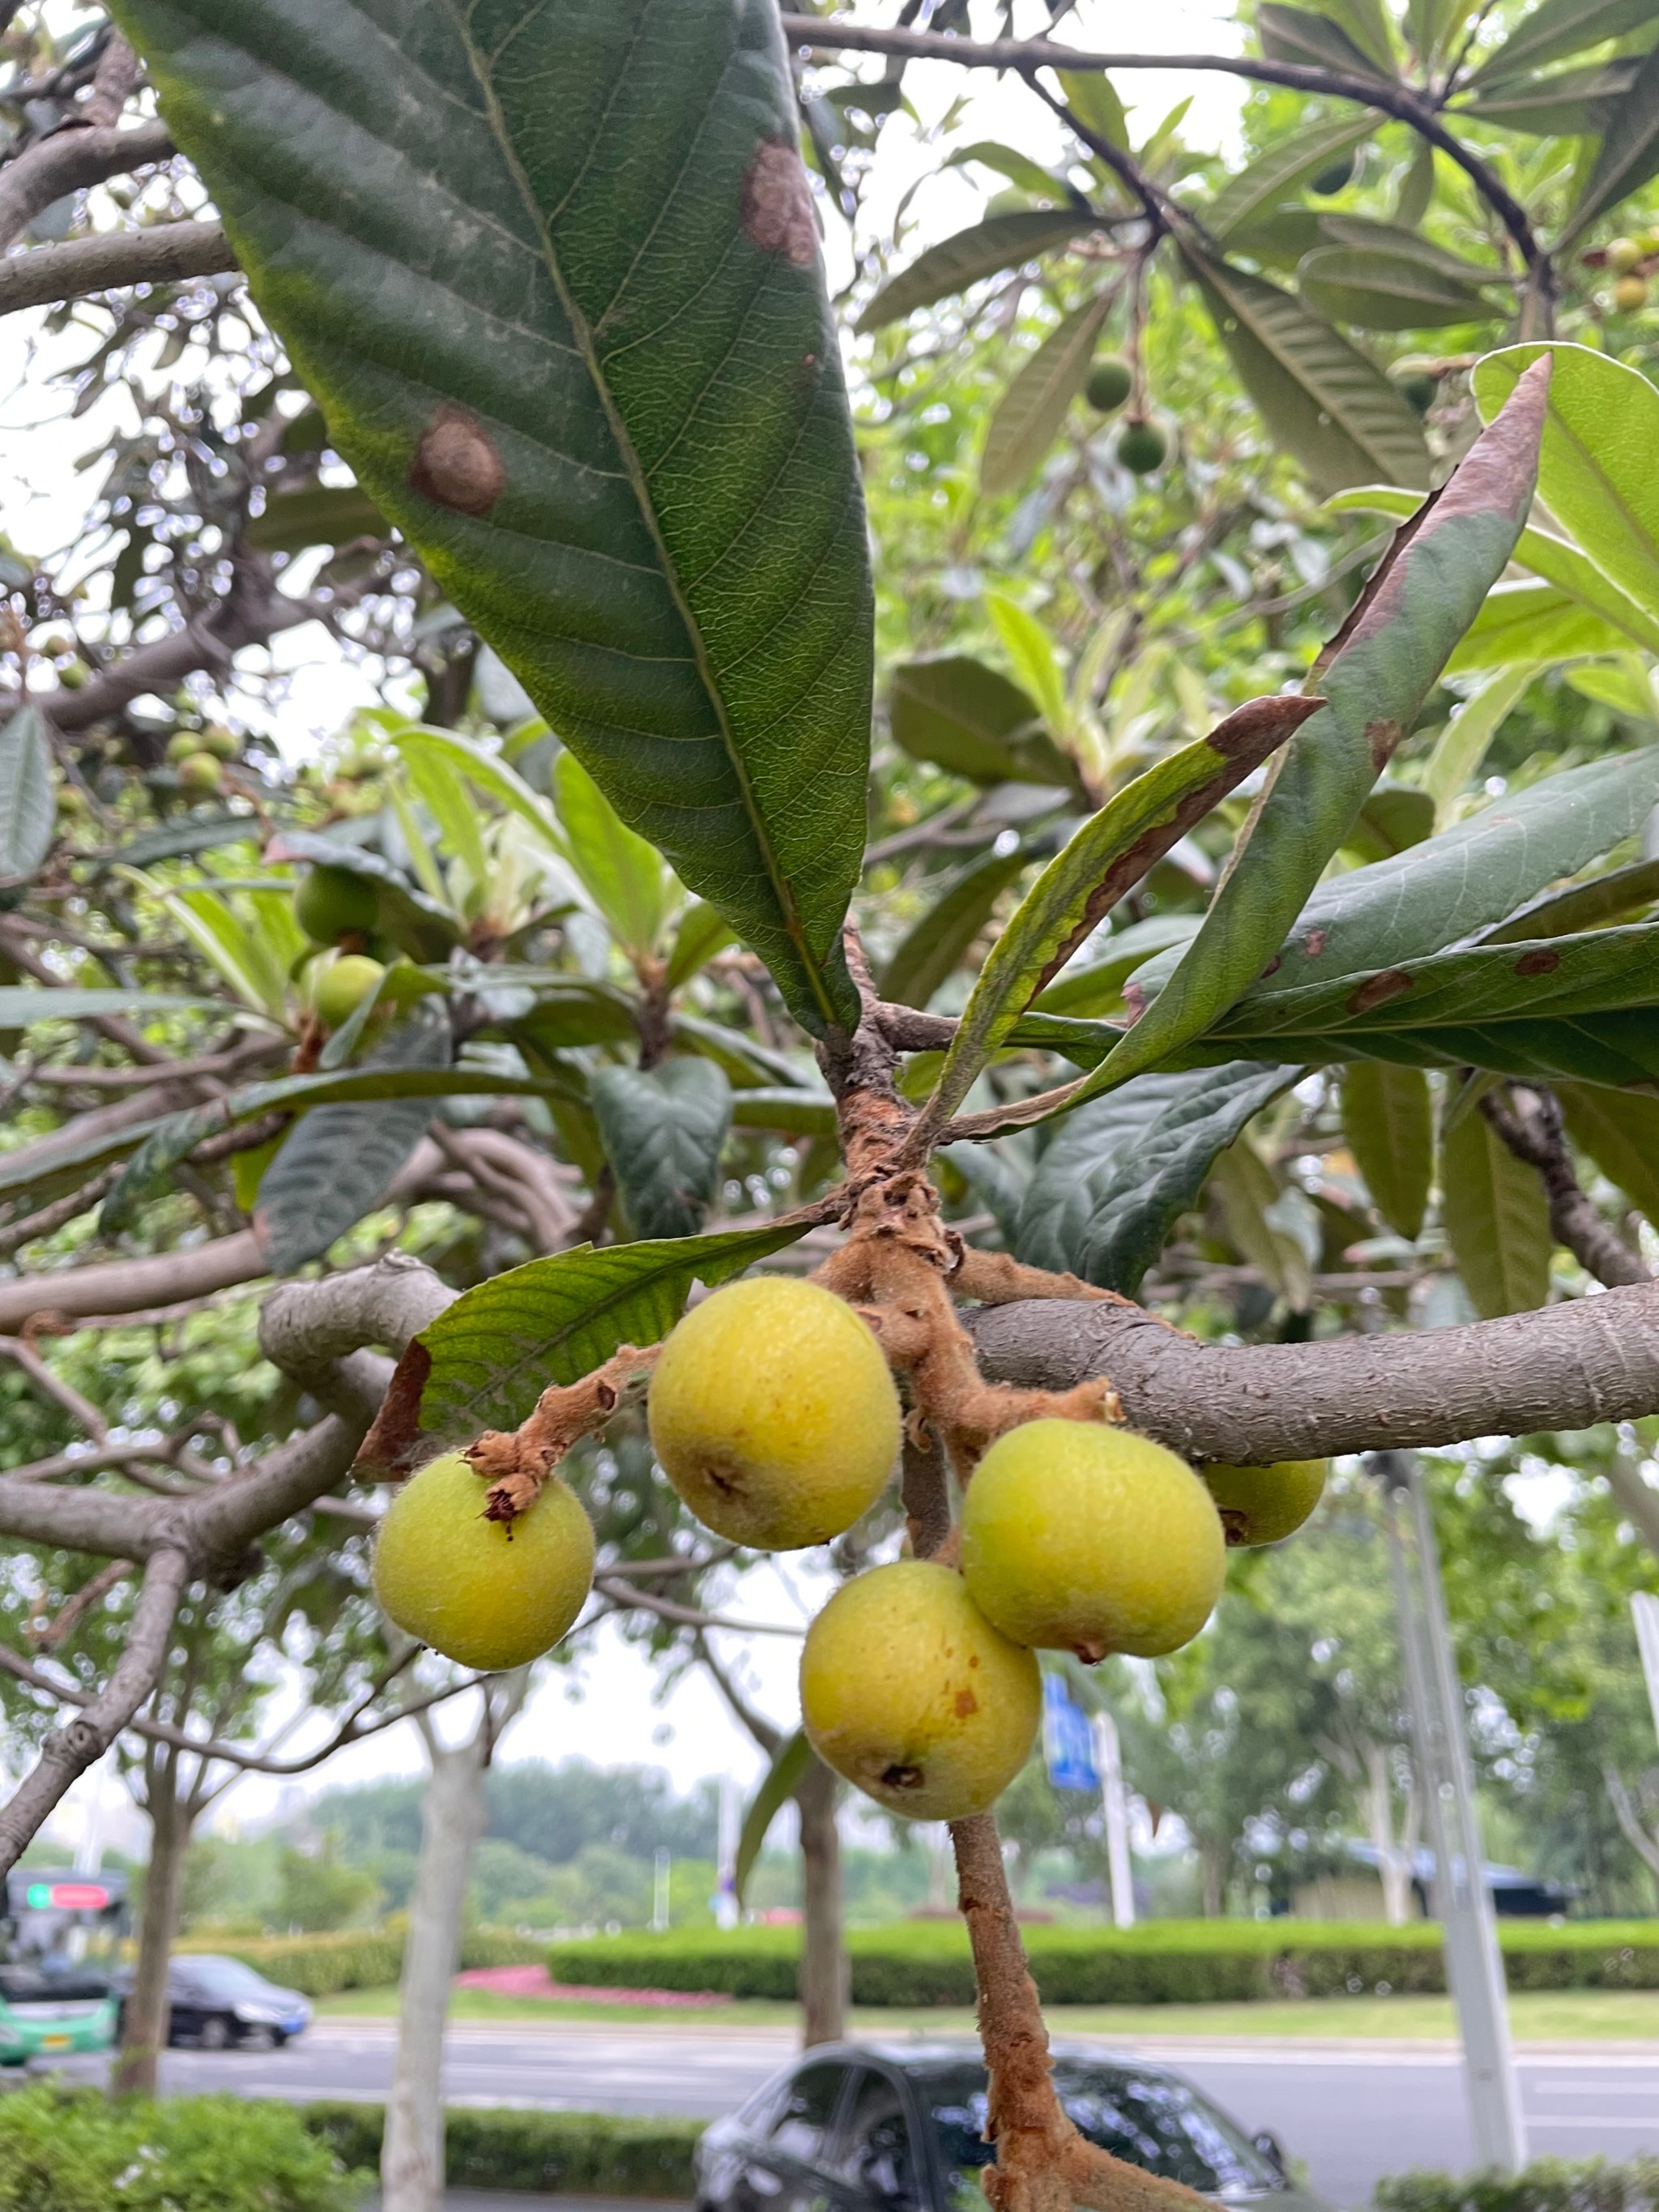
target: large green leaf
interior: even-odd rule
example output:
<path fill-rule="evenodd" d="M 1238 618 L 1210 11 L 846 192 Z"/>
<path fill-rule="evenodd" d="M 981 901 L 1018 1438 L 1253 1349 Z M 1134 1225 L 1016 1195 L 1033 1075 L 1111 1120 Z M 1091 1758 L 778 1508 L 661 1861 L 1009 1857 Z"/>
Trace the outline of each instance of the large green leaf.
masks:
<path fill-rule="evenodd" d="M 1591 562 L 1648 612 L 1659 619 L 1659 475 L 1651 464 L 1659 446 L 1659 389 L 1637 371 L 1585 346 L 1526 344 L 1487 356 L 1474 370 L 1474 389 L 1483 415 L 1491 419 L 1505 403 L 1521 375 L 1545 352 L 1553 356 L 1548 409 L 1540 458 L 1539 495 Z M 1659 131 L 1659 93 L 1655 93 L 1654 118 Z"/>
<path fill-rule="evenodd" d="M 103 864 L 146 868 L 160 860 L 189 854 L 235 842 L 263 841 L 264 825 L 253 815 L 221 815 L 169 820 L 143 832 L 100 857 Z"/>
<path fill-rule="evenodd" d="M 802 1223 L 672 1240 L 623 1243 L 598 1250 L 587 1246 L 507 1271 L 465 1292 L 414 1340 L 400 1361 L 380 1417 L 363 1449 L 362 1464 L 389 1472 L 404 1472 L 437 1450 L 469 1441 L 484 1429 L 514 1430 L 526 1419 L 545 1387 L 574 1383 L 627 1343 L 647 1346 L 665 1336 L 678 1321 L 694 1280 L 713 1287 L 806 1233 Z"/>
<path fill-rule="evenodd" d="M 998 672 L 970 656 L 951 655 L 901 663 L 892 674 L 888 714 L 894 739 L 905 752 L 981 784 L 1015 781 L 1074 786 L 1075 768 L 1042 728 L 1040 708 L 1030 695 Z"/>
<path fill-rule="evenodd" d="M 52 845 L 54 819 L 50 751 L 41 712 L 32 705 L 18 708 L 0 728 L 0 878 L 25 879 L 33 876 Z"/>
<path fill-rule="evenodd" d="M 814 1764 L 815 1754 L 803 1729 L 795 1731 L 782 1741 L 746 1811 L 739 1833 L 733 1869 L 733 1890 L 739 1906 L 744 1901 L 748 1881 L 775 1818 Z"/>
<path fill-rule="evenodd" d="M 1373 1062 L 1358 1062 L 1344 1068 L 1340 1097 L 1344 1135 L 1382 1220 L 1405 1237 L 1415 1240 L 1421 1229 L 1431 1184 L 1434 1158 L 1433 1111 L 1428 1080 L 1420 1070 Z"/>
<path fill-rule="evenodd" d="M 1568 247 L 1607 212 L 1633 195 L 1659 171 L 1659 46 L 1644 59 L 1629 87 L 1611 108 L 1593 167 L 1563 234 L 1559 246 Z"/>
<path fill-rule="evenodd" d="M 1326 494 L 1380 475 L 1390 483 L 1426 486 L 1430 464 L 1420 424 L 1407 402 L 1376 366 L 1301 301 L 1261 277 L 1224 261 L 1183 232 L 1180 249 L 1203 291 L 1224 345 L 1273 439 L 1293 453 L 1319 489 Z"/>
<path fill-rule="evenodd" d="M 1044 1152 L 1024 1198 L 1015 1241 L 1020 1259 L 1052 1271 L 1074 1273 L 1092 1283 L 1133 1297 L 1180 1215 L 1196 1204 L 1217 1153 L 1233 1143 L 1250 1119 L 1289 1086 L 1301 1071 L 1293 1066 L 1237 1060 L 1226 1066 L 1143 1076 L 1111 1096 L 1089 1103 L 1064 1121 Z"/>
<path fill-rule="evenodd" d="M 1497 669 L 1617 653 L 1629 648 L 1630 635 L 1585 605 L 1577 595 L 1540 580 L 1499 584 L 1492 591 L 1476 619 L 1447 662 L 1447 675 L 1479 674 Z"/>
<path fill-rule="evenodd" d="M 377 1103 L 342 1103 L 314 1107 L 292 1129 L 262 1179 L 254 1219 L 267 1267 L 273 1274 L 287 1273 L 325 1253 L 331 1243 L 378 1205 L 433 1118 L 430 1097 L 404 1097 Z M 447 1069 L 452 1053 L 451 1028 L 441 1006 L 427 1000 L 366 1057 L 364 1069 Z"/>
<path fill-rule="evenodd" d="M 982 489 L 993 495 L 1018 489 L 1044 457 L 1059 432 L 1071 402 L 1084 385 L 1100 332 L 1110 310 L 1114 294 L 1104 289 L 1066 316 L 1014 377 L 992 416 L 981 456 L 980 475 Z"/>
<path fill-rule="evenodd" d="M 1342 155 L 1370 137 L 1376 127 L 1375 119 L 1366 112 L 1358 116 L 1317 125 L 1291 134 L 1231 173 L 1203 213 L 1206 228 L 1218 242 L 1243 242 L 1256 222 L 1276 211 L 1283 201 Z"/>
<path fill-rule="evenodd" d="M 1546 0 L 1526 13 L 1508 36 L 1483 63 L 1474 81 L 1482 86 L 1528 74 L 1543 65 L 1645 27 L 1656 21 L 1655 0 Z"/>
<path fill-rule="evenodd" d="M 1330 245 L 1308 254 L 1298 266 L 1297 281 L 1301 293 L 1322 314 L 1370 330 L 1407 331 L 1495 319 L 1506 310 L 1473 285 L 1402 252 Z"/>
<path fill-rule="evenodd" d="M 1326 242 L 1368 252 L 1381 252 L 1397 256 L 1443 276 L 1477 287 L 1514 283 L 1502 269 L 1490 263 L 1479 263 L 1440 245 L 1406 222 L 1383 221 L 1343 212 L 1325 212 L 1319 218 L 1319 233 Z"/>
<path fill-rule="evenodd" d="M 1123 987 L 1128 977 L 1152 957 L 1184 944 L 1196 932 L 1200 918 L 1195 915 L 1171 915 L 1149 917 L 1093 940 L 1100 957 L 1084 964 L 1071 964 L 1032 1002 L 1038 1012 L 1097 1018 L 1115 1014 L 1121 1008 Z"/>
<path fill-rule="evenodd" d="M 1376 80 L 1391 73 L 1382 61 L 1374 58 L 1338 23 L 1325 14 L 1279 3 L 1280 0 L 1261 0 L 1255 13 L 1262 52 L 1270 58 Z"/>
<path fill-rule="evenodd" d="M 1421 64 L 1426 66 L 1446 54 L 1481 0 L 1407 0 L 1407 21 L 1413 52 Z"/>
<path fill-rule="evenodd" d="M 1632 83 L 1641 64 L 1635 60 L 1563 71 L 1538 79 L 1520 78 L 1498 85 L 1453 112 L 1487 124 L 1532 136 L 1569 137 L 1603 135 L 1618 105 Z"/>
<path fill-rule="evenodd" d="M 732 1119 L 730 1087 L 720 1068 L 706 1058 L 673 1059 L 649 1070 L 612 1066 L 596 1072 L 590 1085 L 591 1103 L 632 1231 L 640 1237 L 658 1238 L 693 1235 L 699 1228 L 718 1187 L 720 1155 Z"/>
<path fill-rule="evenodd" d="M 654 848 L 628 828 L 574 753 L 562 752 L 554 764 L 554 786 L 560 823 L 567 839 L 571 863 L 623 948 L 638 960 L 653 954 L 669 902 L 666 872 Z"/>
<path fill-rule="evenodd" d="M 1550 937 L 1597 927 L 1613 919 L 1630 917 L 1659 902 L 1659 860 L 1644 860 L 1595 875 L 1583 882 L 1546 891 L 1498 926 L 1481 932 L 1481 941 L 1486 944 Z"/>
<path fill-rule="evenodd" d="M 46 1020 L 79 1021 L 119 1015 L 138 1023 L 171 1012 L 197 1012 L 246 1021 L 243 1009 L 228 1006 L 224 1000 L 179 993 L 141 992 L 112 988 L 0 985 L 0 1029 L 20 1029 Z"/>
<path fill-rule="evenodd" d="M 955 1109 L 1041 988 L 1153 865 L 1323 704 L 1317 699 L 1275 697 L 1249 702 L 1207 736 L 1164 759 L 1124 787 L 1070 839 L 1027 893 L 982 967 L 957 1027 L 921 1123 L 924 1133 L 938 1129 Z"/>
<path fill-rule="evenodd" d="M 325 411 L 331 441 L 634 829 L 665 850 L 684 884 L 718 907 L 769 963 L 793 1012 L 814 1030 L 857 1018 L 840 929 L 863 848 L 872 647 L 866 532 L 836 335 L 825 296 L 786 48 L 773 0 L 663 8 L 646 1 L 407 0 L 392 13 L 368 0 L 121 0 L 120 24 L 144 53 L 173 134 L 203 173 L 260 306 Z"/>
<path fill-rule="evenodd" d="M 1513 1156 L 1478 1109 L 1456 1117 L 1443 1137 L 1441 1159 L 1442 1217 L 1454 1258 L 1477 1311 L 1486 1319 L 1540 1307 L 1547 1298 L 1552 1240 L 1547 1200 L 1537 1171 Z"/>
<path fill-rule="evenodd" d="M 882 998 L 925 1008 L 934 994 L 957 968 L 987 925 L 999 897 L 1030 863 L 1030 855 L 1018 848 L 1008 854 L 990 851 L 953 873 L 884 963 L 878 980 Z"/>
<path fill-rule="evenodd" d="M 1659 1098 L 1640 1093 L 1613 1091 L 1586 1085 L 1561 1084 L 1559 1094 L 1568 1132 L 1574 1141 L 1652 1223 L 1659 1226 Z"/>
<path fill-rule="evenodd" d="M 1499 419 L 1482 434 L 1433 507 L 1400 533 L 1324 663 L 1311 678 L 1329 703 L 1304 724 L 1276 760 L 1263 801 L 1234 867 L 1216 894 L 1200 930 L 1155 1002 L 1085 1083 L 1084 1097 L 1157 1064 L 1206 1030 L 1273 961 L 1399 740 L 1412 726 L 1450 650 L 1507 562 L 1530 503 L 1548 372 L 1544 370 L 1525 386 Z M 1428 847 L 1380 865 L 1410 867 Z"/>
<path fill-rule="evenodd" d="M 1016 211 L 990 217 L 929 247 L 874 295 L 854 326 L 860 333 L 867 332 L 959 292 L 984 277 L 1010 269 L 1099 227 L 1099 219 L 1090 213 L 1072 208 L 1052 210 Z"/>
<path fill-rule="evenodd" d="M 1328 1033 L 1272 1031 L 1254 1037 L 1238 1024 L 1174 1055 L 1178 1066 L 1213 1065 L 1245 1052 L 1268 1054 L 1291 1052 L 1310 1065 L 1371 1059 L 1398 1066 L 1455 1070 L 1470 1066 L 1534 1083 L 1579 1081 L 1612 1087 L 1659 1087 L 1659 1007 L 1640 1006 L 1610 1012 L 1419 1027 L 1349 1025 Z M 1062 1048 L 1080 1062 L 1088 1050 L 1086 1040 L 1075 1036 Z"/>
<path fill-rule="evenodd" d="M 1320 884 L 1279 949 L 1273 973 L 1251 988 L 1239 1005 L 1266 1004 L 1310 984 L 1355 977 L 1428 957 L 1509 917 L 1549 884 L 1573 875 L 1638 832 L 1659 798 L 1659 749 L 1643 749 L 1549 777 L 1498 801 L 1407 852 Z"/>

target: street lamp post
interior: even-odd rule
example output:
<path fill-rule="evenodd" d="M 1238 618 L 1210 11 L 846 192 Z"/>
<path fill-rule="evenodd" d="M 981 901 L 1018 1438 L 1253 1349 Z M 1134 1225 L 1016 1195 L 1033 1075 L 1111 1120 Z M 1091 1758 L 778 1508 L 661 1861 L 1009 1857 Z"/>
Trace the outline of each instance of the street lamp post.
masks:
<path fill-rule="evenodd" d="M 1463 1705 L 1455 1662 L 1431 1511 L 1417 1456 L 1406 1451 L 1373 1455 L 1369 1465 L 1380 1480 L 1384 1498 L 1414 1747 L 1425 1799 L 1435 1865 L 1434 1900 L 1462 2044 L 1464 2071 L 1476 2161 L 1508 2176 L 1517 2172 L 1528 2160 L 1527 2136 L 1510 2034 L 1505 1980 L 1484 1864 Z"/>

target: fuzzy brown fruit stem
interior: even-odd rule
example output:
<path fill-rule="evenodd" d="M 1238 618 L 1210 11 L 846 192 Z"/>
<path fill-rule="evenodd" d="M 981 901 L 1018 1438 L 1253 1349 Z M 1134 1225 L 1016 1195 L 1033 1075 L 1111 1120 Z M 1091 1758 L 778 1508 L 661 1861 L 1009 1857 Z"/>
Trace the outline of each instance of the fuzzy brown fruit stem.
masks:
<path fill-rule="evenodd" d="M 463 1454 L 476 1472 L 489 1484 L 483 1511 L 486 1519 L 509 1523 L 532 1506 L 557 1464 L 581 1438 L 601 1431 L 627 1398 L 638 1395 L 658 1357 L 660 1346 L 641 1348 L 623 1345 L 600 1366 L 569 1386 L 551 1385 L 544 1392 L 532 1413 L 516 1431 L 484 1431 Z"/>

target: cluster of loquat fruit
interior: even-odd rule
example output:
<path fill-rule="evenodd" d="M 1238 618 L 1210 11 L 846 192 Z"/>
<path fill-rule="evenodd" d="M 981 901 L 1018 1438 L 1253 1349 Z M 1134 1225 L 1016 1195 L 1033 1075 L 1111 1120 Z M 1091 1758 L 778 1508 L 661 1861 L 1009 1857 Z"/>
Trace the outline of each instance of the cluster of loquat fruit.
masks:
<path fill-rule="evenodd" d="M 963 1495 L 957 1565 L 908 1558 L 861 1571 L 831 1596 L 807 1632 L 799 1674 L 806 1735 L 825 1763 L 887 1808 L 919 1820 L 957 1820 L 987 1810 L 1026 1761 L 1041 1716 L 1038 1650 L 1067 1650 L 1091 1662 L 1113 1653 L 1164 1655 L 1196 1636 L 1221 1593 L 1226 1546 L 1278 1542 L 1308 1518 L 1324 1486 L 1323 1461 L 1194 1469 L 1156 1442 L 1104 1424 L 1043 1417 L 1009 1430 L 985 1452 Z M 650 1380 L 647 1421 L 655 1456 L 683 1502 L 714 1534 L 750 1549 L 781 1552 L 832 1540 L 867 1513 L 892 1479 L 902 1438 L 900 1398 L 875 1334 L 854 1308 L 817 1283 L 764 1275 L 720 1288 L 684 1317 L 665 1343 Z M 529 1509 L 507 1523 L 483 1516 L 477 1474 L 459 1451 L 432 1461 L 409 1480 L 384 1516 L 374 1575 L 386 1613 L 408 1632 L 463 1663 L 491 1671 L 520 1666 L 552 1647 L 576 1620 L 593 1578 L 593 1532 L 572 1490 L 550 1476 Z"/>

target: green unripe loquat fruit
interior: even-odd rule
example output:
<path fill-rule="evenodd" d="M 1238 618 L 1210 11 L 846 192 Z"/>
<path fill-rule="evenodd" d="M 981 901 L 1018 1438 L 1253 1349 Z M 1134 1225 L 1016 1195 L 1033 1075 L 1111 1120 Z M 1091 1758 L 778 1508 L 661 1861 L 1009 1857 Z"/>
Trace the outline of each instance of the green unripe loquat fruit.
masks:
<path fill-rule="evenodd" d="M 397 1493 L 380 1525 L 374 1556 L 374 1584 L 385 1612 L 399 1628 L 462 1665 L 491 1672 L 509 1671 L 542 1655 L 562 1638 L 575 1621 L 591 1589 L 595 1551 L 592 1527 L 576 1496 L 559 1480 L 549 1480 L 533 1505 L 508 1524 L 483 1518 L 486 1485 L 459 1452 L 444 1455 L 420 1469 Z"/>
<path fill-rule="evenodd" d="M 198 750 L 188 753 L 178 764 L 178 774 L 180 785 L 186 789 L 204 793 L 218 792 L 222 783 L 222 764 L 210 752 Z"/>
<path fill-rule="evenodd" d="M 203 748 L 199 733 L 187 730 L 176 732 L 167 741 L 166 757 L 177 765 Z"/>
<path fill-rule="evenodd" d="M 1621 236 L 1610 241 L 1605 250 L 1606 265 L 1617 275 L 1627 274 L 1636 270 L 1645 257 L 1644 246 L 1637 239 Z"/>
<path fill-rule="evenodd" d="M 202 732 L 200 741 L 202 747 L 223 763 L 236 759 L 240 750 L 239 741 L 233 732 L 221 726 L 210 726 Z"/>
<path fill-rule="evenodd" d="M 1041 1675 L 1034 1656 L 1002 1636 L 975 1606 L 959 1574 L 932 1561 L 902 1560 L 869 1571 L 839 1589 L 811 1624 L 803 1648 L 800 1672 L 801 1707 L 806 1735 L 824 1763 L 887 1808 L 915 1820 L 952 1820 L 986 1811 L 1023 1766 L 1036 1735 L 1041 1709 Z"/>
<path fill-rule="evenodd" d="M 379 892 L 373 881 L 349 869 L 322 865 L 311 867 L 297 885 L 295 896 L 295 918 L 306 935 L 319 945 L 334 945 L 345 934 L 368 935 L 375 928 L 379 913 Z"/>
<path fill-rule="evenodd" d="M 1148 420 L 1127 422 L 1115 443 L 1115 455 L 1121 465 L 1134 475 L 1147 475 L 1160 468 L 1168 455 L 1168 438 L 1161 428 Z"/>
<path fill-rule="evenodd" d="M 874 1503 L 890 1479 L 899 1453 L 901 1413 L 892 1377 L 872 1332 L 850 1306 L 818 1284 L 764 1275 L 726 1285 L 686 1314 L 668 1338 L 651 1378 L 647 1418 L 653 1451 L 677 1492 L 703 1525 L 730 1540 L 763 1550 L 787 1550 L 826 1541 L 849 1528 Z"/>
<path fill-rule="evenodd" d="M 1355 153 L 1351 150 L 1336 158 L 1320 171 L 1310 180 L 1309 190 L 1319 197 L 1331 197 L 1343 190 L 1352 179 L 1355 168 Z"/>
<path fill-rule="evenodd" d="M 85 793 L 76 785 L 64 781 L 58 786 L 55 801 L 58 812 L 67 818 L 85 815 L 88 811 L 88 802 Z"/>
<path fill-rule="evenodd" d="M 1226 1541 L 1230 1547 L 1255 1547 L 1279 1542 L 1302 1527 L 1319 1504 L 1328 1471 L 1328 1460 L 1288 1461 L 1264 1466 L 1209 1463 L 1198 1470 L 1219 1511 Z"/>
<path fill-rule="evenodd" d="M 1218 1510 L 1204 1484 L 1183 1461 L 1152 1440 L 1103 1425 L 1048 1418 L 1027 1423 L 1000 1437 L 982 1458 L 969 1485 L 962 1516 L 962 1565 L 969 1591 L 985 1616 L 1017 1644 L 1069 1650 L 1089 1663 L 1117 1651 L 1152 1657 L 1179 1649 L 1200 1632 L 1220 1594 L 1224 1571 L 1224 1538 Z"/>
<path fill-rule="evenodd" d="M 1646 280 L 1641 275 L 1629 274 L 1619 277 L 1613 289 L 1613 301 L 1617 310 L 1623 313 L 1632 313 L 1640 310 L 1647 301 L 1648 289 Z"/>
<path fill-rule="evenodd" d="M 319 962 L 312 976 L 311 1001 L 319 1018 L 331 1030 L 342 1027 L 380 983 L 386 972 L 380 963 L 362 954 L 342 954 Z"/>
<path fill-rule="evenodd" d="M 1129 363 L 1116 354 L 1105 354 L 1096 358 L 1084 389 L 1089 405 L 1103 414 L 1113 412 L 1127 400 L 1133 387 L 1133 374 Z"/>

